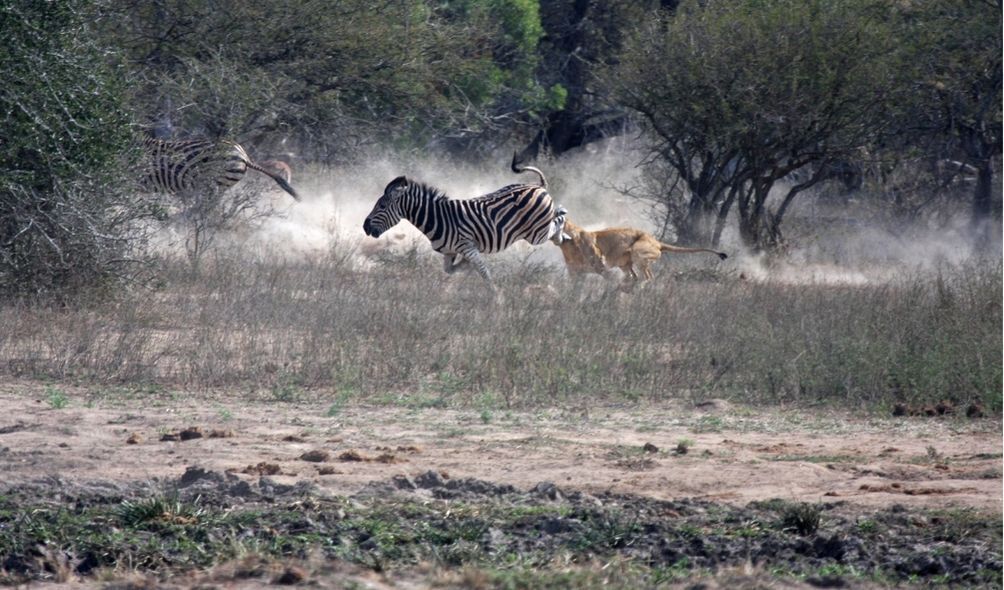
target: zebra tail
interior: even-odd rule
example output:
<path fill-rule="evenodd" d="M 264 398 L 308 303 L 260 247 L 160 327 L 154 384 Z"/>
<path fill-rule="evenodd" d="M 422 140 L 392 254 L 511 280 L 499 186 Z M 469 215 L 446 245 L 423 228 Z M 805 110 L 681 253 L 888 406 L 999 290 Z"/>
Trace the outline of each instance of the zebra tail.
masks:
<path fill-rule="evenodd" d="M 297 201 L 301 200 L 299 196 L 290 184 L 283 178 L 280 175 L 273 173 L 252 161 L 247 161 L 246 163 L 248 167 L 258 171 L 272 178 L 282 189 L 293 197 Z"/>
<path fill-rule="evenodd" d="M 518 163 L 518 153 L 514 152 L 513 158 L 511 164 L 512 171 L 518 174 L 527 171 L 535 172 L 540 177 L 540 185 L 545 189 L 549 188 L 548 187 L 546 179 L 542 171 L 535 167 L 531 166 L 523 166 Z"/>

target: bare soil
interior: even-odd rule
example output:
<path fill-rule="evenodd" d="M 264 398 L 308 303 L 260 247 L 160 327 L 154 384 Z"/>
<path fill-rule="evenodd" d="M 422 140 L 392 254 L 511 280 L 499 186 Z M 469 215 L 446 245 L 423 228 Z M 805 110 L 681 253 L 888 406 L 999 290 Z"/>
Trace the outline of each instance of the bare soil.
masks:
<path fill-rule="evenodd" d="M 9 382 L 0 386 L 0 472 L 8 486 L 42 480 L 122 482 L 177 479 L 192 465 L 254 481 L 265 474 L 283 485 L 306 481 L 333 495 L 354 495 L 371 482 L 435 471 L 446 479 L 471 478 L 528 489 L 544 481 L 587 493 L 631 494 L 658 500 L 696 499 L 740 505 L 773 498 L 811 502 L 843 501 L 866 509 L 898 505 L 921 508 L 968 507 L 999 513 L 1002 501 L 1002 443 L 1000 423 L 996 418 L 914 417 L 865 418 L 843 413 L 748 409 L 715 400 L 692 408 L 673 403 L 520 411 L 336 404 L 316 393 L 309 399 L 282 402 L 246 394 L 143 392 L 59 385 L 69 404 L 57 410 L 47 398 L 46 387 L 36 382 Z"/>

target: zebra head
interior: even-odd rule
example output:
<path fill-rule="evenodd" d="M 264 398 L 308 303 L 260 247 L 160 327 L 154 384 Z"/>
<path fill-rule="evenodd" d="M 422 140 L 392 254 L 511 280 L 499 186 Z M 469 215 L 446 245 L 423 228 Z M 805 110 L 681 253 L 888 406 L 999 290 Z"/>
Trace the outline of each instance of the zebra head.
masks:
<path fill-rule="evenodd" d="M 401 208 L 401 201 L 409 184 L 407 177 L 401 176 L 390 182 L 386 187 L 383 194 L 379 199 L 363 223 L 363 229 L 367 235 L 377 238 L 400 221 L 403 215 Z"/>

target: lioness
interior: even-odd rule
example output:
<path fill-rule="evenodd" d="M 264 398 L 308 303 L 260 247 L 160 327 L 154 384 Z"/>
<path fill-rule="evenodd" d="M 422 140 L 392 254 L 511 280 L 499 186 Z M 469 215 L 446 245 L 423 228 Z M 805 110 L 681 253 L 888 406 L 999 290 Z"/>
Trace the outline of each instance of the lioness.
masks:
<path fill-rule="evenodd" d="M 725 253 L 703 248 L 689 248 L 663 243 L 647 232 L 632 228 L 610 228 L 592 232 L 585 230 L 566 218 L 564 229 L 565 234 L 570 238 L 559 244 L 568 269 L 573 274 L 583 273 L 591 271 L 601 275 L 608 268 L 618 267 L 625 273 L 625 286 L 632 286 L 639 278 L 639 272 L 643 280 L 650 280 L 654 276 L 651 270 L 651 264 L 658 260 L 663 252 L 688 253 L 706 252 L 715 254 L 721 259 L 728 258 Z"/>
<path fill-rule="evenodd" d="M 260 165 L 276 173 L 283 178 L 290 184 L 292 175 L 290 165 L 281 160 L 265 160 L 258 163 Z"/>

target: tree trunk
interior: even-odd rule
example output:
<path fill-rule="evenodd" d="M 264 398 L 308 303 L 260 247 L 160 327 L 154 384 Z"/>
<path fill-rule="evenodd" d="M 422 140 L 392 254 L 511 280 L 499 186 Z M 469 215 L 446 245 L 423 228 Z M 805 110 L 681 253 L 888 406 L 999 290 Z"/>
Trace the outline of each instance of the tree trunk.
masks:
<path fill-rule="evenodd" d="M 685 221 L 677 229 L 676 243 L 690 246 L 705 246 L 712 243 L 714 226 L 715 212 L 701 206 L 689 210 Z"/>
<path fill-rule="evenodd" d="M 760 252 L 759 237 L 760 232 L 758 220 L 752 216 L 743 217 L 741 216 L 739 222 L 739 234 L 741 241 L 745 247 L 754 253 Z"/>
<path fill-rule="evenodd" d="M 737 185 L 731 188 L 727 197 L 718 211 L 717 217 L 710 247 L 713 248 L 718 248 L 720 243 L 722 233 L 726 224 L 729 213 L 739 191 L 740 187 Z"/>
<path fill-rule="evenodd" d="M 687 209 L 686 218 L 676 227 L 677 235 L 676 241 L 681 244 L 696 247 L 713 247 L 717 245 L 717 240 L 720 232 L 717 228 L 717 221 L 719 216 L 718 203 L 725 187 L 719 185 L 701 186 L 696 183 L 688 183 L 691 196 Z"/>
<path fill-rule="evenodd" d="M 766 205 L 766 201 L 774 183 L 773 179 L 762 179 L 745 190 L 745 194 L 740 197 L 740 204 L 739 235 L 744 245 L 753 253 L 765 252 L 770 253 L 775 253 L 783 247 L 783 237 L 780 231 L 780 219 L 774 221 Z"/>
<path fill-rule="evenodd" d="M 994 227 L 1000 224 L 993 221 L 993 167 L 992 158 L 987 157 L 976 163 L 977 171 L 977 180 L 975 188 L 971 222 L 974 239 L 974 248 L 978 254 L 989 250 L 994 240 Z"/>

